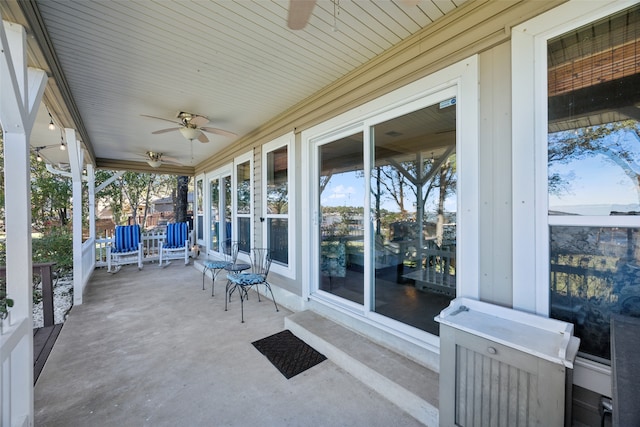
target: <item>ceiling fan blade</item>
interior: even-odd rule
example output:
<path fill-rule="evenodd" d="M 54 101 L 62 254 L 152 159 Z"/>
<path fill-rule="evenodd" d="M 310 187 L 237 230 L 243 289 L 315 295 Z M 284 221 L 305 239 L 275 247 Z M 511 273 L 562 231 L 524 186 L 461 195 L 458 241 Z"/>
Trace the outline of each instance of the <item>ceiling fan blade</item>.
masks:
<path fill-rule="evenodd" d="M 163 129 L 151 132 L 153 133 L 151 134 L 159 134 L 166 133 L 172 131 L 179 130 L 180 128 L 178 127 L 176 128 L 171 128 Z"/>
<path fill-rule="evenodd" d="M 183 166 L 183 164 L 181 162 L 176 159 L 172 157 L 163 156 L 162 158 L 162 162 L 168 164 L 176 165 L 179 166 Z"/>
<path fill-rule="evenodd" d="M 290 0 L 288 15 L 288 27 L 293 30 L 298 30 L 302 29 L 306 26 L 315 5 L 316 0 Z"/>
<path fill-rule="evenodd" d="M 177 124 L 180 124 L 181 122 L 175 120 L 167 119 L 159 117 L 149 115 L 141 114 L 142 117 L 145 117 L 154 119 L 161 120 Z"/>
<path fill-rule="evenodd" d="M 207 132 L 225 136 L 230 137 L 237 137 L 238 135 L 232 132 L 216 128 L 207 127 L 203 127 L 199 129 L 206 132 Z"/>
<path fill-rule="evenodd" d="M 189 121 L 189 123 L 198 127 L 205 125 L 208 123 L 209 123 L 209 119 L 205 118 L 207 117 L 199 116 L 193 116 Z"/>
<path fill-rule="evenodd" d="M 201 132 L 197 139 L 202 143 L 208 143 L 209 141 L 209 140 L 204 133 Z"/>

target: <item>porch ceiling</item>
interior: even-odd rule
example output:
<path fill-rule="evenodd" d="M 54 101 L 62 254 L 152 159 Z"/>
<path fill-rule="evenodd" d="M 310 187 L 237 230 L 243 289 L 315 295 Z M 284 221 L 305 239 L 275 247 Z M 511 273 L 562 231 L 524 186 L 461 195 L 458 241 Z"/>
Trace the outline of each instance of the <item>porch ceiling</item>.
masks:
<path fill-rule="evenodd" d="M 3 19 L 19 23 L 27 28 L 30 52 L 29 65 L 47 70 L 51 77 L 42 108 L 30 141 L 33 147 L 48 147 L 40 153 L 53 164 L 67 163 L 66 154 L 58 149 L 62 133 L 46 129 L 52 113 L 56 125 L 76 128 L 84 144 L 88 158 L 100 167 L 152 170 L 145 162 L 146 151 L 162 152 L 186 168 L 163 166 L 162 170 L 178 173 L 193 173 L 193 167 L 286 111 L 463 4 L 468 0 L 421 0 L 414 6 L 400 0 L 348 1 L 318 0 L 308 24 L 303 30 L 293 31 L 287 27 L 288 0 L 186 1 L 113 0 L 108 2 L 91 0 L 11 0 L 0 3 Z M 172 123 L 141 116 L 148 115 L 174 120 L 179 110 L 204 115 L 211 120 L 209 126 L 228 130 L 239 135 L 232 138 L 209 134 L 210 143 L 188 142 L 178 131 L 152 135 L 153 131 L 172 127 Z"/>

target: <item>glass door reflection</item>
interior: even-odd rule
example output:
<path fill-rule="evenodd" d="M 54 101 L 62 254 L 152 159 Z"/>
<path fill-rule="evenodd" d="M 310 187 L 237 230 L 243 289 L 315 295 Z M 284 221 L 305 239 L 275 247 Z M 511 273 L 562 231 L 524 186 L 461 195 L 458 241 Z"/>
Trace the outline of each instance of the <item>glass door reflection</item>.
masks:
<path fill-rule="evenodd" d="M 364 192 L 366 187 L 363 170 L 363 133 L 360 132 L 323 145 L 319 147 L 319 203 L 321 220 L 319 226 L 320 244 L 319 289 L 359 304 L 364 304 Z"/>

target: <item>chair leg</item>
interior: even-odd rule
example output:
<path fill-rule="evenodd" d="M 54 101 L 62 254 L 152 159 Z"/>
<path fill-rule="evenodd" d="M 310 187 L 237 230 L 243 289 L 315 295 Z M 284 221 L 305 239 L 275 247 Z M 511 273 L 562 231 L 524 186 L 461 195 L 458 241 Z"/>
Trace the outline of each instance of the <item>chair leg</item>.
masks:
<path fill-rule="evenodd" d="M 205 279 L 206 273 L 208 270 L 208 268 L 206 267 L 203 268 L 202 285 L 202 290 L 205 290 Z"/>
<path fill-rule="evenodd" d="M 241 323 L 244 323 L 243 310 L 243 303 L 245 299 L 248 299 L 248 296 L 247 291 L 244 286 L 240 286 L 240 289 L 238 290 L 240 295 L 241 305 Z"/>
<path fill-rule="evenodd" d="M 213 269 L 212 272 L 212 292 L 211 296 L 213 297 L 214 296 L 214 292 L 215 280 L 220 270 L 218 269 Z"/>
<path fill-rule="evenodd" d="M 231 285 L 230 287 L 231 283 L 228 279 L 225 289 L 225 311 L 228 311 L 228 304 L 227 304 L 230 299 L 231 290 L 232 286 Z"/>
<path fill-rule="evenodd" d="M 274 305 L 276 309 L 276 312 L 279 312 L 279 310 L 275 300 L 275 298 L 269 283 L 268 282 L 264 282 L 266 290 L 268 289 L 271 294 Z M 266 295 L 266 292 L 265 293 Z"/>

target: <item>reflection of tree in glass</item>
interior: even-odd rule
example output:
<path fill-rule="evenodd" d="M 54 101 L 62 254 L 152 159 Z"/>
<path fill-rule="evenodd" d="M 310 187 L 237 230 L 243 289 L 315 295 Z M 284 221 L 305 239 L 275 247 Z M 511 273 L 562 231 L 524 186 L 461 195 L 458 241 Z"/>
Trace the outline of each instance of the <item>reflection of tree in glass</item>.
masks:
<path fill-rule="evenodd" d="M 287 213 L 288 209 L 288 186 L 286 181 L 271 185 L 270 184 L 267 190 L 268 213 L 273 214 L 283 214 Z"/>
<path fill-rule="evenodd" d="M 249 213 L 250 201 L 250 180 L 244 180 L 239 182 L 238 181 L 237 196 L 238 213 Z"/>
<path fill-rule="evenodd" d="M 421 218 L 418 222 L 419 227 L 423 226 L 426 203 L 434 189 L 439 189 L 436 212 L 437 216 L 436 236 L 438 245 L 442 244 L 445 220 L 444 213 L 444 205 L 447 198 L 456 193 L 456 156 L 452 153 L 455 147 L 450 147 L 442 157 L 436 159 L 432 157 L 426 158 L 418 152 L 415 160 L 411 161 L 396 162 L 391 159 L 388 165 L 377 166 L 374 172 L 374 178 L 377 182 L 372 191 L 376 204 L 376 211 L 379 212 L 380 197 L 385 196 L 396 203 L 399 209 L 402 220 L 410 219 L 406 205 L 408 197 L 407 192 L 411 191 L 417 212 L 414 219 Z M 420 231 L 419 236 L 424 235 Z M 380 224 L 379 218 L 376 223 Z"/>
<path fill-rule="evenodd" d="M 621 168 L 626 175 L 634 182 L 640 201 L 640 144 L 640 132 L 639 123 L 635 120 L 626 120 L 597 126 L 593 126 L 577 129 L 573 131 L 565 131 L 548 134 L 548 165 L 569 163 L 598 155 L 603 156 Z M 548 179 L 549 194 L 558 195 L 570 192 L 570 182 L 574 179 L 573 175 L 562 176 L 557 172 L 550 172 Z M 628 138 L 629 134 L 633 135 L 632 140 Z"/>

